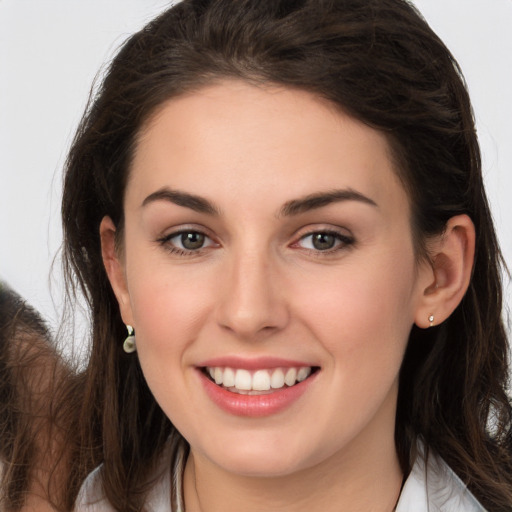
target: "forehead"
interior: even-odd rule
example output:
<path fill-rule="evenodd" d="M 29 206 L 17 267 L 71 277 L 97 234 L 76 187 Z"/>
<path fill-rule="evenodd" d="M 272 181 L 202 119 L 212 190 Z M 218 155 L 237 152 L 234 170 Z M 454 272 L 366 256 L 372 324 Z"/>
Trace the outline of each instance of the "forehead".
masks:
<path fill-rule="evenodd" d="M 305 91 L 275 86 L 254 86 L 241 81 L 225 81 L 170 100 L 161 106 L 140 131 L 133 162 L 128 193 L 141 198 L 164 186 L 183 189 L 216 200 L 246 191 L 252 196 L 262 195 L 279 203 L 287 200 L 289 196 L 302 196 L 315 191 L 339 188 L 355 188 L 378 201 L 390 195 L 405 195 L 394 170 L 388 142 L 384 135 L 349 116 L 328 102 Z"/>

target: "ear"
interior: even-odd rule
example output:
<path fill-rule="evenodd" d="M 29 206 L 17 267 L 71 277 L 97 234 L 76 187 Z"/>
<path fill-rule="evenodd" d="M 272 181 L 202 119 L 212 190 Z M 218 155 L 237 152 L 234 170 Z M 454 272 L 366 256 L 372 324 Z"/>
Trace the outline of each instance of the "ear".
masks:
<path fill-rule="evenodd" d="M 116 228 L 110 217 L 106 216 L 102 219 L 100 226 L 100 237 L 103 263 L 109 280 L 118 302 L 122 319 L 125 324 L 134 326 L 130 298 L 127 285 L 124 263 L 118 253 L 116 246 Z"/>
<path fill-rule="evenodd" d="M 460 215 L 450 218 L 443 234 L 428 243 L 431 267 L 423 270 L 423 285 L 422 294 L 415 315 L 415 322 L 418 327 L 426 328 L 432 325 L 438 325 L 448 318 L 460 303 L 469 285 L 472 273 L 475 247 L 475 230 L 471 219 L 466 215 Z"/>

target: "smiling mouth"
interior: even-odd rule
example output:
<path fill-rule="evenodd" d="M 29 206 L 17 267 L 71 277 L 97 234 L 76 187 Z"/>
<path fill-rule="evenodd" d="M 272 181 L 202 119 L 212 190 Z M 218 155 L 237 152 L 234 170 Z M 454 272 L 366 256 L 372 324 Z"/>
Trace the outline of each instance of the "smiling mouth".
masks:
<path fill-rule="evenodd" d="M 202 371 L 210 381 L 227 390 L 234 393 L 246 395 L 261 395 L 270 394 L 280 390 L 292 387 L 304 381 L 320 369 L 317 367 L 310 367 L 303 366 L 299 367 L 293 367 L 266 369 L 261 369 L 253 371 L 242 369 L 236 369 L 229 367 L 203 367 Z"/>

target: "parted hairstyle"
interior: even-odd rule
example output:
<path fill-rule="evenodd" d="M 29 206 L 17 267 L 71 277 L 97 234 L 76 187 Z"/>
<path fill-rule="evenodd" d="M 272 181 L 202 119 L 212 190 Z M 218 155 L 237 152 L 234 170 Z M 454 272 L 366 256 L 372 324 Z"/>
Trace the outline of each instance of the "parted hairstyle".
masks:
<path fill-rule="evenodd" d="M 182 438 L 157 404 L 145 382 L 137 358 L 123 353 L 122 344 L 126 331 L 102 262 L 99 231 L 101 219 L 108 214 L 116 225 L 120 252 L 123 238 L 123 198 L 139 133 L 151 115 L 169 99 L 225 79 L 238 79 L 254 84 L 273 84 L 307 91 L 328 101 L 356 119 L 386 135 L 398 173 L 412 206 L 411 228 L 418 258 L 428 258 L 427 238 L 441 234 L 452 215 L 468 214 L 476 229 L 476 252 L 471 282 L 463 300 L 447 321 L 430 329 L 412 328 L 400 375 L 395 441 L 402 469 L 409 473 L 418 438 L 430 449 L 439 453 L 489 511 L 512 511 L 512 409 L 507 394 L 508 375 L 507 342 L 502 316 L 501 256 L 482 181 L 480 153 L 470 101 L 462 74 L 453 56 L 413 6 L 405 0 L 185 0 L 172 7 L 128 39 L 110 65 L 100 86 L 94 93 L 77 132 L 67 162 L 62 211 L 63 216 L 65 269 L 72 291 L 85 293 L 92 319 L 92 342 L 78 436 L 83 450 L 79 469 L 68 486 L 71 504 L 83 476 L 100 462 L 106 496 L 119 511 L 144 510 L 144 496 L 151 484 L 149 476 L 168 438 L 177 442 Z"/>

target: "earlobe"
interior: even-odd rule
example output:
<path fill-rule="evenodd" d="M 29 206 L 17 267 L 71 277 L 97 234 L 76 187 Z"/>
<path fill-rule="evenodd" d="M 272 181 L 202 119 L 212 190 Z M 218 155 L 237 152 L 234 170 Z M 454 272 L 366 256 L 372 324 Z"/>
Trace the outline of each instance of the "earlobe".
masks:
<path fill-rule="evenodd" d="M 442 323 L 449 317 L 459 304 L 464 296 L 470 283 L 473 265 L 475 242 L 475 230 L 471 219 L 466 215 L 460 215 L 451 218 L 448 222 L 444 233 L 430 244 L 430 255 L 431 267 L 426 285 L 422 291 L 422 296 L 416 312 L 415 321 L 416 325 L 423 328 L 427 328 Z"/>
<path fill-rule="evenodd" d="M 116 246 L 116 228 L 110 217 L 106 216 L 102 220 L 100 226 L 100 233 L 102 256 L 104 266 L 111 285 L 118 302 L 122 318 L 125 324 L 133 325 L 133 321 L 131 307 L 123 263 L 120 258 Z"/>

